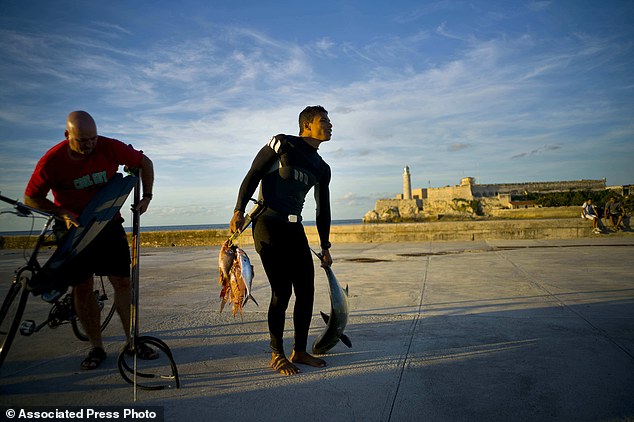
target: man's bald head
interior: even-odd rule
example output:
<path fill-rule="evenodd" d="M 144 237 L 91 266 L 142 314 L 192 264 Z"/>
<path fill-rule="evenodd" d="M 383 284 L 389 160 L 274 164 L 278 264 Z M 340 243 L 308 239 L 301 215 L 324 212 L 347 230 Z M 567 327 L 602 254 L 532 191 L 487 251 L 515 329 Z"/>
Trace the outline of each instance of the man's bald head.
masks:
<path fill-rule="evenodd" d="M 90 114 L 84 111 L 74 111 L 68 114 L 66 125 L 66 128 L 69 133 L 73 133 L 75 131 L 93 131 L 96 135 L 96 124 L 94 120 Z"/>
<path fill-rule="evenodd" d="M 69 142 L 70 148 L 73 153 L 83 156 L 91 154 L 95 147 L 97 142 L 97 129 L 95 121 L 90 114 L 84 111 L 72 111 L 67 118 L 65 135 Z"/>

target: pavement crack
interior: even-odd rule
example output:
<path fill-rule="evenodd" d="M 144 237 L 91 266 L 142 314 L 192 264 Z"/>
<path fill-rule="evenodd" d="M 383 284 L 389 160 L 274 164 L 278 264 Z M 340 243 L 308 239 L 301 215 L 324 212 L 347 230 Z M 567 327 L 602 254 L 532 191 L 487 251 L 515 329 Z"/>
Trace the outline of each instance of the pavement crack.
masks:
<path fill-rule="evenodd" d="M 592 330 L 615 346 L 632 359 L 634 360 L 634 352 L 631 351 L 626 347 L 621 344 L 604 330 L 596 325 L 589 319 L 573 307 L 569 306 L 556 294 L 547 289 L 543 284 L 536 280 L 527 272 L 513 261 L 505 254 L 500 252 L 499 254 L 527 279 L 529 283 L 538 289 L 546 293 L 546 296 L 552 299 L 560 306 L 584 321 Z"/>
<path fill-rule="evenodd" d="M 386 417 L 382 419 L 390 421 L 399 393 L 400 388 L 407 363 L 410 355 L 413 342 L 417 328 L 421 319 L 422 310 L 424 297 L 431 257 L 432 256 L 427 256 L 425 268 L 423 275 L 420 297 L 416 314 L 413 319 L 407 334 L 408 337 L 406 350 L 403 356 L 400 358 L 397 384 L 393 395 L 390 402 L 385 405 L 390 407 Z"/>

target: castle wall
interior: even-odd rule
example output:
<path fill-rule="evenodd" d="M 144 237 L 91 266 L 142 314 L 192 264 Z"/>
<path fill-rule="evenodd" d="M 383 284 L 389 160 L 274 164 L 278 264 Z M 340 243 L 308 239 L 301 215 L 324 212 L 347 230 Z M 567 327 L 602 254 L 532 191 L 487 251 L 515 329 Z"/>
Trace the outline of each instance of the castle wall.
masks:
<path fill-rule="evenodd" d="M 602 190 L 606 188 L 605 180 L 581 180 L 577 181 L 536 182 L 520 183 L 484 184 L 471 185 L 474 197 L 488 197 L 500 194 L 523 195 L 528 192 L 534 193 L 557 192 L 564 192 L 572 190 L 578 191 L 589 190 Z"/>
<path fill-rule="evenodd" d="M 457 198 L 469 200 L 473 200 L 473 195 L 471 190 L 472 186 L 468 185 L 463 185 L 459 186 L 448 187 L 438 188 L 427 188 L 427 199 L 425 202 L 443 201 L 447 202 Z"/>

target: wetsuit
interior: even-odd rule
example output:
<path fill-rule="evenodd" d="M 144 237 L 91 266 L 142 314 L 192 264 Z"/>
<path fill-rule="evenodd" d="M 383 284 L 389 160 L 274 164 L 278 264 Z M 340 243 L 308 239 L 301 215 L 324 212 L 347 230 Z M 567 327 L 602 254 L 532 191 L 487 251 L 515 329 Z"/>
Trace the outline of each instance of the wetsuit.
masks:
<path fill-rule="evenodd" d="M 313 260 L 301 220 L 301 215 L 306 195 L 313 186 L 317 206 L 316 221 L 322 249 L 330 248 L 329 237 L 331 220 L 329 190 L 331 171 L 315 149 L 300 137 L 285 135 L 277 135 L 260 150 L 241 185 L 235 210 L 244 212 L 249 200 L 261 181 L 259 197 L 267 208 L 253 223 L 253 234 L 256 250 L 260 256 L 272 290 L 268 319 L 272 352 L 283 353 L 283 335 L 286 310 L 293 290 L 296 298 L 294 307 L 295 351 L 299 352 L 306 351 L 307 339 L 313 310 L 314 290 L 314 271 Z"/>

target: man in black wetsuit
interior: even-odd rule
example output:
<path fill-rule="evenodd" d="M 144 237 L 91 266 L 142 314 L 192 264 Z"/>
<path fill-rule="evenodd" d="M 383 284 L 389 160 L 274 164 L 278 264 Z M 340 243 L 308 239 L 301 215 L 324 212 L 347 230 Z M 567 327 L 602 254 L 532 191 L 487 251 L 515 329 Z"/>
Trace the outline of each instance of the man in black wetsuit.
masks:
<path fill-rule="evenodd" d="M 284 375 L 291 375 L 300 372 L 295 363 L 305 364 L 316 367 L 324 367 L 326 362 L 306 352 L 308 333 L 312 317 L 314 296 L 314 268 L 310 248 L 303 228 L 301 214 L 306 194 L 313 187 L 317 205 L 316 222 L 321 244 L 323 259 L 322 265 L 331 265 L 329 234 L 331 221 L 329 186 L 332 171 L 316 151 L 321 143 L 330 140 L 332 128 L 327 112 L 322 106 L 308 106 L 299 114 L 300 137 L 280 134 L 275 136 L 259 151 L 241 185 L 233 217 L 230 224 L 232 233 L 242 228 L 245 220 L 244 213 L 249 200 L 261 182 L 259 197 L 267 208 L 253 223 L 253 234 L 256 250 L 260 256 L 271 287 L 272 294 L 268 312 L 268 322 L 271 340 L 272 358 L 270 367 Z M 289 360 L 284 353 L 283 338 L 285 315 L 293 289 L 296 298 L 293 316 L 295 335 L 293 351 Z"/>

